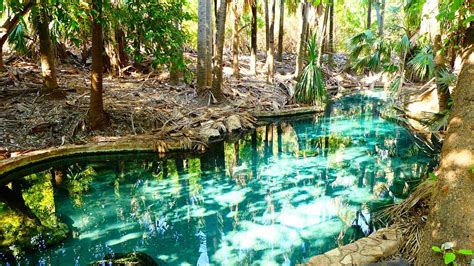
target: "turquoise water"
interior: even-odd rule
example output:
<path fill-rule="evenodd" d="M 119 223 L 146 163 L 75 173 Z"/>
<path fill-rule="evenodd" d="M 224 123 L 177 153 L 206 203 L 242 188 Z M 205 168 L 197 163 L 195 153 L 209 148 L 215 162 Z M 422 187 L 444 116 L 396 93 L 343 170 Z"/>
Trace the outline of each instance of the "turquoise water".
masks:
<path fill-rule="evenodd" d="M 131 154 L 70 158 L 41 165 L 33 168 L 36 173 L 21 173 L 25 178 L 17 178 L 21 191 L 26 204 L 44 225 L 62 221 L 70 226 L 71 235 L 58 245 L 47 248 L 41 239 L 48 236 L 38 236 L 33 241 L 35 252 L 18 251 L 17 262 L 34 265 L 84 265 L 102 259 L 108 254 L 138 251 L 146 253 L 158 262 L 173 265 L 293 265 L 342 244 L 372 232 L 377 224 L 373 218 L 374 213 L 385 205 L 399 201 L 407 195 L 433 161 L 433 154 L 426 154 L 424 146 L 416 142 L 407 130 L 381 118 L 380 114 L 388 110 L 384 92 L 369 92 L 341 98 L 331 105 L 324 115 L 300 117 L 263 126 L 237 140 L 213 145 L 209 152 L 201 156 L 178 155 L 165 158 L 143 154 Z M 3 204 L 0 215 L 9 213 L 13 208 Z M 7 226 L 2 225 L 0 232 L 7 232 Z"/>

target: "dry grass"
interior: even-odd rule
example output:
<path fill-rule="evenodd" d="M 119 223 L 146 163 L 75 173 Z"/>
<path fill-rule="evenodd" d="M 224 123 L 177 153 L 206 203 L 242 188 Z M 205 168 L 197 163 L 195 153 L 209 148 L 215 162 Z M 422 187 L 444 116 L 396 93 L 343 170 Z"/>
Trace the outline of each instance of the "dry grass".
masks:
<path fill-rule="evenodd" d="M 394 226 L 400 229 L 404 238 L 398 254 L 411 263 L 414 262 L 419 250 L 422 230 L 427 218 L 429 208 L 428 203 L 431 197 L 434 185 L 434 181 L 431 179 L 426 179 L 411 193 L 409 197 L 399 204 L 394 205 L 384 210 L 377 214 L 377 217 L 382 220 L 389 219 Z"/>

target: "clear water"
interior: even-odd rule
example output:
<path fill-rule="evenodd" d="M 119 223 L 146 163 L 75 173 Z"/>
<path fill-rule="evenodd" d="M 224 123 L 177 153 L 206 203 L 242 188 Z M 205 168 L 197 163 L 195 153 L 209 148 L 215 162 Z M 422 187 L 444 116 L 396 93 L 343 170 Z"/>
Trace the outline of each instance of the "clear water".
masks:
<path fill-rule="evenodd" d="M 69 225 L 72 231 L 71 236 L 59 245 L 48 248 L 35 238 L 36 252 L 20 252 L 18 260 L 24 264 L 83 265 L 102 259 L 109 253 L 144 252 L 158 261 L 172 265 L 274 265 L 292 265 L 371 232 L 374 226 L 373 213 L 384 205 L 398 201 L 407 195 L 432 162 L 432 156 L 426 153 L 421 145 L 417 144 L 407 130 L 380 117 L 387 109 L 383 92 L 369 92 L 342 98 L 331 105 L 323 116 L 310 116 L 283 121 L 262 127 L 238 140 L 213 145 L 209 152 L 201 156 L 177 156 L 161 159 L 153 155 L 133 154 L 70 158 L 34 167 L 35 173 L 22 178 L 22 194 L 27 206 L 46 224 L 61 221 Z M 9 207 L 3 204 L 0 214 L 10 213 Z"/>

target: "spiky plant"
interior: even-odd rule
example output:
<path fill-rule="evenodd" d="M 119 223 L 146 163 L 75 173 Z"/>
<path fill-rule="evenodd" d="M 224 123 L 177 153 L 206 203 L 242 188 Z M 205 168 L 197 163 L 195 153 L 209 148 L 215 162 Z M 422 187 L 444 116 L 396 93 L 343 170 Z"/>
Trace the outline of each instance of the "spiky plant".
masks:
<path fill-rule="evenodd" d="M 407 35 L 405 34 L 404 33 L 400 41 L 395 46 L 396 51 L 399 53 L 400 58 L 400 62 L 398 68 L 399 71 L 397 75 L 392 81 L 390 85 L 391 91 L 395 93 L 396 92 L 403 86 L 405 75 L 405 65 L 406 57 L 410 48 L 410 41 Z"/>
<path fill-rule="evenodd" d="M 308 64 L 303 70 L 295 89 L 295 93 L 294 97 L 296 102 L 301 103 L 314 105 L 326 103 L 327 99 L 327 92 L 325 87 L 325 83 L 324 76 L 321 70 L 321 67 L 317 64 L 318 50 L 317 39 L 314 33 L 307 45 L 308 55 Z"/>
<path fill-rule="evenodd" d="M 384 42 L 382 38 L 377 37 L 371 30 L 365 30 L 364 32 L 354 35 L 349 41 L 349 51 L 353 64 L 353 68 L 358 71 L 363 71 L 364 69 L 368 69 L 372 71 L 380 70 L 383 66 L 383 64 L 390 61 L 390 52 L 387 46 Z"/>
<path fill-rule="evenodd" d="M 430 46 L 426 46 L 420 49 L 419 49 L 415 56 L 408 62 L 409 67 L 412 69 L 415 74 L 423 80 L 427 79 L 425 78 L 430 78 L 434 76 L 434 58 L 432 50 Z"/>

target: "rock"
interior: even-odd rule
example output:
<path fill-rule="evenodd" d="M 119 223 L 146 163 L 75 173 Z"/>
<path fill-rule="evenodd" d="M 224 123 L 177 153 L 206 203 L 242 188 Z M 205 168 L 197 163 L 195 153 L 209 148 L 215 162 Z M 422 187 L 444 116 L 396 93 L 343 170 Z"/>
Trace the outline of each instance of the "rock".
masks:
<path fill-rule="evenodd" d="M 226 119 L 224 123 L 226 127 L 228 132 L 233 132 L 242 129 L 242 126 L 239 117 L 236 115 L 231 115 Z"/>
<path fill-rule="evenodd" d="M 151 266 L 166 265 L 165 261 L 160 261 L 156 262 L 153 258 L 146 254 L 141 252 L 132 252 L 130 253 L 122 253 L 110 254 L 106 255 L 104 259 L 90 264 L 92 266 L 112 265 L 117 266 Z"/>
<path fill-rule="evenodd" d="M 218 129 L 213 128 L 209 127 L 203 127 L 205 128 L 201 128 L 199 132 L 200 137 L 207 141 L 214 140 L 212 139 L 217 139 L 220 137 L 220 133 Z"/>

